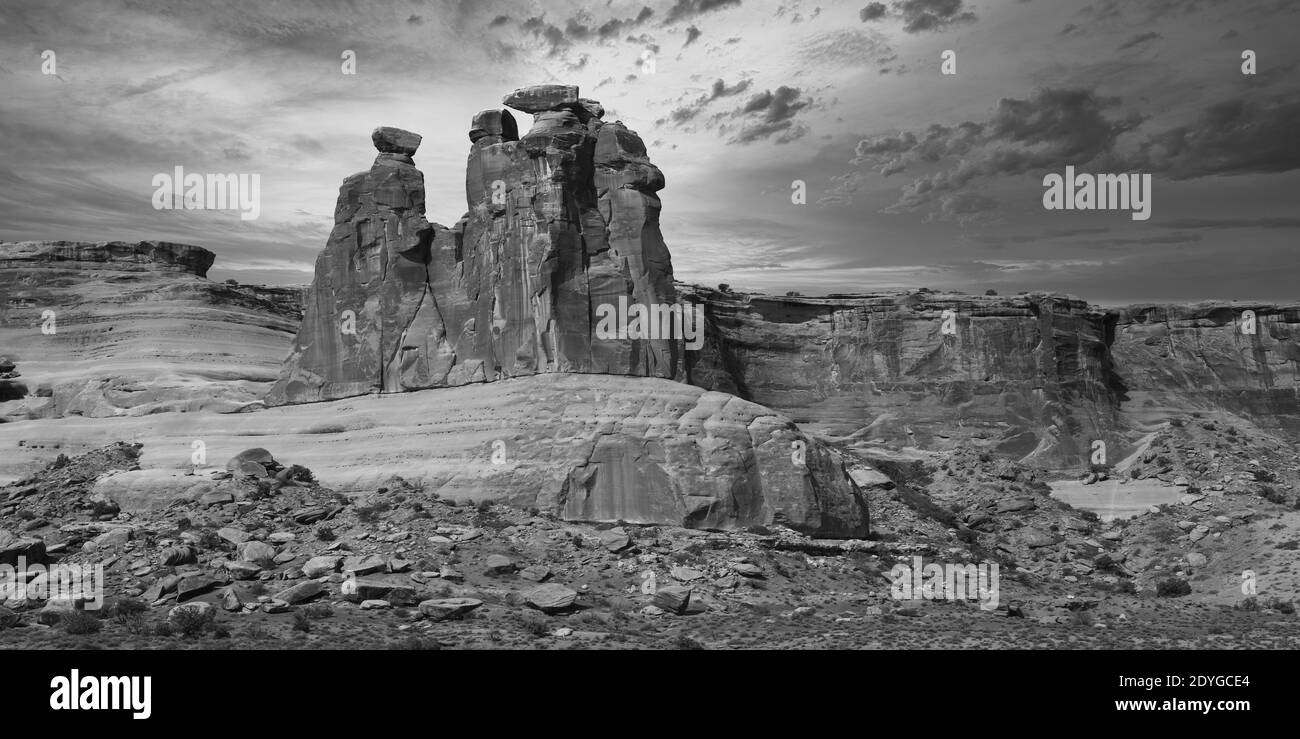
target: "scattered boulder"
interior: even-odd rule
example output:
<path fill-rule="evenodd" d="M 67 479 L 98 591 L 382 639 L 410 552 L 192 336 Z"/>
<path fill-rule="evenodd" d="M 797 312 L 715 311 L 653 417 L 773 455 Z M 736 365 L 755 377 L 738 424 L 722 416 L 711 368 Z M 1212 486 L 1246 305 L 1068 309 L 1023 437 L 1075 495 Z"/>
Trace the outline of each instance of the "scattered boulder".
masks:
<path fill-rule="evenodd" d="M 168 620 L 173 623 L 177 623 L 184 617 L 183 614 L 192 613 L 202 618 L 213 619 L 216 614 L 215 607 L 209 602 L 199 602 L 189 603 L 176 606 L 171 609 L 168 614 Z"/>
<path fill-rule="evenodd" d="M 442 621 L 454 618 L 459 618 L 483 605 L 482 601 L 476 599 L 464 597 L 460 598 L 453 598 L 435 599 L 424 601 L 419 604 L 419 610 L 426 617 L 434 621 Z"/>
<path fill-rule="evenodd" d="M 177 600 L 182 601 L 199 596 L 211 590 L 216 585 L 216 581 L 211 577 L 204 575 L 197 575 L 182 578 L 177 585 Z"/>
<path fill-rule="evenodd" d="M 652 600 L 653 605 L 667 612 L 680 615 L 685 612 L 690 602 L 692 592 L 691 588 L 679 586 L 665 586 L 657 589 Z"/>
<path fill-rule="evenodd" d="M 493 576 L 499 576 L 513 573 L 516 569 L 514 562 L 509 558 L 498 554 L 494 554 L 487 557 L 484 571 L 486 575 Z"/>
<path fill-rule="evenodd" d="M 541 584 L 528 592 L 523 596 L 526 603 L 548 614 L 561 612 L 573 606 L 577 599 L 578 593 L 569 587 L 556 583 Z"/>
<path fill-rule="evenodd" d="M 342 557 L 336 556 L 325 555 L 310 558 L 301 568 L 305 577 L 313 579 L 318 578 L 336 572 L 339 568 L 342 561 Z"/>
<path fill-rule="evenodd" d="M 320 596 L 325 590 L 321 583 L 314 580 L 307 580 L 282 591 L 274 596 L 274 600 L 281 601 L 290 605 L 299 605 Z"/>

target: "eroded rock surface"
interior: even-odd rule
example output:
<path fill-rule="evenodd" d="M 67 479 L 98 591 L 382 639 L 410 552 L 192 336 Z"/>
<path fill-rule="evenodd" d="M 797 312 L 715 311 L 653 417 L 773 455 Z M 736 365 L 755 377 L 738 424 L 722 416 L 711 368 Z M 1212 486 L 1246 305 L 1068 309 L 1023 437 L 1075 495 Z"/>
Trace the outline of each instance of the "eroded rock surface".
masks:
<path fill-rule="evenodd" d="M 204 278 L 215 257 L 202 247 L 151 241 L 139 242 L 0 242 L 0 351 L 17 370 L 0 370 L 0 421 L 55 417 L 72 414 L 98 417 L 180 410 L 235 410 L 260 402 L 279 372 L 289 339 L 300 318 L 301 289 L 232 285 Z M 21 377 L 4 377 L 7 372 L 21 372 Z"/>
<path fill-rule="evenodd" d="M 281 378 L 266 400 L 273 405 L 459 385 L 548 372 L 603 373 L 671 378 L 681 376 L 684 353 L 680 331 L 619 339 L 596 331 L 599 306 L 677 304 L 669 254 L 659 229 L 660 202 L 655 193 L 664 187 L 664 176 L 649 160 L 642 140 L 620 123 L 602 122 L 603 108 L 566 85 L 522 89 L 506 98 L 507 105 L 535 114 L 532 128 L 520 138 L 513 115 L 507 110 L 485 110 L 472 117 L 466 179 L 468 214 L 451 229 L 425 222 L 423 177 L 406 155 L 381 154 L 370 171 L 347 178 L 340 191 L 335 228 L 319 259 L 302 326 Z M 400 135 L 376 133 L 377 143 Z"/>

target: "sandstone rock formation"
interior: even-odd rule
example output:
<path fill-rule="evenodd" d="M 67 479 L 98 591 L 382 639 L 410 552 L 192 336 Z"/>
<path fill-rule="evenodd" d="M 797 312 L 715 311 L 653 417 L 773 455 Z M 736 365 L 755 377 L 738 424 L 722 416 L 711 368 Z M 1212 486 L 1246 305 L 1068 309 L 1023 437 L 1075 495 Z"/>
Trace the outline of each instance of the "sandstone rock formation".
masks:
<path fill-rule="evenodd" d="M 1255 303 L 1203 303 L 1191 305 L 1135 305 L 1112 311 L 1114 326 L 1110 353 L 1117 372 L 1122 378 L 1128 409 L 1142 421 L 1158 420 L 1177 408 L 1221 409 L 1246 418 L 1263 427 L 1293 434 L 1300 433 L 1300 305 L 1274 305 Z"/>
<path fill-rule="evenodd" d="M 641 139 L 620 123 L 604 123 L 600 103 L 580 98 L 576 87 L 549 85 L 520 90 L 506 97 L 505 104 L 536 115 L 532 128 L 521 137 L 509 110 L 486 110 L 472 117 L 466 183 L 469 213 L 451 229 L 425 222 L 423 177 L 409 158 L 419 144 L 417 135 L 383 128 L 373 136 L 381 152 L 371 170 L 348 178 L 341 188 L 334 231 L 318 260 L 302 326 L 282 376 L 266 399 L 273 405 L 466 384 L 546 372 L 586 372 L 662 377 L 679 377 L 684 353 L 680 337 L 608 338 L 598 335 L 594 316 L 601 305 L 675 305 L 670 258 L 658 227 L 663 174 L 650 162 Z M 384 152 L 397 139 L 405 141 L 401 154 Z"/>
<path fill-rule="evenodd" d="M 290 336 L 300 317 L 300 289 L 268 288 L 214 283 L 204 278 L 215 256 L 201 247 L 152 241 L 138 242 L 0 242 L 0 353 L 17 366 L 22 380 L 2 380 L 10 390 L 0 389 L 0 420 L 54 417 L 70 414 L 97 416 L 152 413 L 169 410 L 234 410 L 259 402 L 278 372 Z"/>
<path fill-rule="evenodd" d="M 224 472 L 227 459 L 248 451 L 251 437 L 275 435 L 266 445 L 276 458 L 305 465 L 321 482 L 347 494 L 371 491 L 396 474 L 443 498 L 534 506 L 568 520 L 617 520 L 731 530 L 778 523 L 819 536 L 866 536 L 867 511 L 838 454 L 805 435 L 786 418 L 756 404 L 731 396 L 663 379 L 556 373 L 455 389 L 287 406 L 240 414 L 160 414 L 145 418 L 63 419 L 0 425 L 0 445 L 21 437 L 27 442 L 0 460 L 0 479 L 21 467 L 28 470 L 50 454 L 43 447 L 57 443 L 71 454 L 98 447 L 104 438 L 138 438 L 143 447 L 139 470 L 100 477 L 93 491 L 130 511 L 164 507 L 177 499 L 235 500 L 243 496 L 236 482 L 225 488 L 194 472 L 190 449 L 195 438 L 204 440 L 209 465 Z"/>
<path fill-rule="evenodd" d="M 1040 294 L 1006 297 L 957 295 L 922 292 L 816 298 L 733 295 L 699 288 L 693 290 L 707 305 L 707 342 L 689 366 L 688 381 L 701 386 L 733 393 L 784 412 L 822 432 L 855 441 L 886 441 L 905 446 L 940 448 L 973 436 L 993 441 L 1003 454 L 1049 464 L 1071 464 L 1087 456 L 1092 439 L 1116 439 L 1123 385 L 1109 352 L 1115 316 L 1071 297 Z M 951 319 L 952 334 L 944 334 L 945 319 Z"/>

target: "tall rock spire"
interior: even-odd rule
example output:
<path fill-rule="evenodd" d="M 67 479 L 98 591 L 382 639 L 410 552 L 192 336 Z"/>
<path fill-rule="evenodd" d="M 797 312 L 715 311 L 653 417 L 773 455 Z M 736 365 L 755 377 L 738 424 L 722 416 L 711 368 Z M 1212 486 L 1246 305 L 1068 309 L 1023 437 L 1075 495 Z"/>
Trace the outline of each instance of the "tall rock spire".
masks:
<path fill-rule="evenodd" d="M 467 214 L 451 229 L 425 222 L 423 177 L 412 162 L 421 136 L 397 128 L 377 128 L 372 137 L 380 153 L 370 171 L 348 177 L 341 188 L 334 231 L 318 260 L 300 334 L 268 401 L 272 405 L 462 384 L 547 372 L 582 372 L 680 378 L 684 351 L 680 335 L 622 338 L 595 331 L 601 309 L 619 305 L 666 306 L 676 303 L 670 256 L 658 227 L 663 173 L 649 161 L 643 141 L 620 122 L 604 123 L 601 104 L 581 97 L 575 86 L 547 85 L 523 88 L 505 97 L 504 105 L 534 116 L 533 126 L 521 136 L 509 110 L 485 110 L 472 117 L 466 177 Z"/>

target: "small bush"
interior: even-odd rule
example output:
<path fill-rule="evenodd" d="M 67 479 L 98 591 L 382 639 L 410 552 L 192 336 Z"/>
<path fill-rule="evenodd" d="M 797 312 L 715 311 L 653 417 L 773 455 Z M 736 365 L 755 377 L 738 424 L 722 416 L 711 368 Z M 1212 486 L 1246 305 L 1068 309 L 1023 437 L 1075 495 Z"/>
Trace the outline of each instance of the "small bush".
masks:
<path fill-rule="evenodd" d="M 304 608 L 294 612 L 292 630 L 305 633 L 309 633 L 312 628 L 312 619 Z"/>
<path fill-rule="evenodd" d="M 537 637 L 545 636 L 549 634 L 549 626 L 546 618 L 538 613 L 531 611 L 523 613 L 523 624 L 525 631 Z"/>
<path fill-rule="evenodd" d="M 73 611 L 60 616 L 60 622 L 66 632 L 73 635 L 86 635 L 98 633 L 102 630 L 103 624 L 99 619 L 92 615 L 83 611 Z"/>
<path fill-rule="evenodd" d="M 680 650 L 704 650 L 705 646 L 697 640 L 684 634 L 677 636 L 673 643 L 674 648 Z"/>
<path fill-rule="evenodd" d="M 303 613 L 309 619 L 314 620 L 318 620 L 334 616 L 334 609 L 328 602 L 318 602 L 302 607 L 297 613 Z"/>
<path fill-rule="evenodd" d="M 211 610 L 204 612 L 196 609 L 184 608 L 178 611 L 174 611 L 170 618 L 179 632 L 188 639 L 200 636 L 212 627 L 215 622 L 215 611 Z"/>
<path fill-rule="evenodd" d="M 142 619 L 144 614 L 148 609 L 148 604 L 140 600 L 132 598 L 124 598 L 115 602 L 109 610 L 108 616 L 119 625 L 126 625 L 134 621 Z"/>
<path fill-rule="evenodd" d="M 1190 585 L 1187 581 L 1177 578 L 1171 578 L 1157 583 L 1157 597 L 1179 597 L 1188 595 L 1192 592 Z"/>

